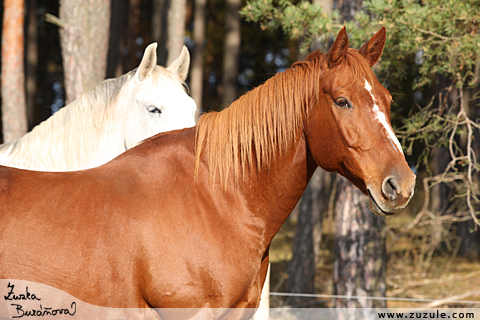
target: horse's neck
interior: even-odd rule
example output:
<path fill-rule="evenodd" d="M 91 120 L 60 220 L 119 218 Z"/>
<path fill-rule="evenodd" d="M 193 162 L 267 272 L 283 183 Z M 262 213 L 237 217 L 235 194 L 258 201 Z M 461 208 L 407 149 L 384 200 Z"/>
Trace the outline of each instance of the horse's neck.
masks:
<path fill-rule="evenodd" d="M 302 66 L 276 75 L 261 86 L 244 95 L 224 111 L 205 115 L 200 119 L 197 132 L 197 162 L 204 148 L 211 177 L 218 173 L 221 188 L 222 182 L 228 181 L 229 189 L 237 182 L 239 188 L 244 195 L 244 201 L 248 208 L 244 221 L 259 232 L 267 247 L 300 198 L 316 166 L 307 160 L 307 149 L 303 129 L 304 120 L 307 115 L 308 105 L 317 98 L 316 80 L 309 81 L 313 76 L 313 72 L 307 73 Z M 258 237 L 258 232 L 253 233 Z"/>
<path fill-rule="evenodd" d="M 294 208 L 305 189 L 317 165 L 308 154 L 304 136 L 300 136 L 296 144 L 292 145 L 285 156 L 278 157 L 267 169 L 249 174 L 244 187 L 245 198 L 254 200 L 247 200 L 247 207 L 264 226 L 263 235 L 264 245 L 268 246 L 275 235 L 279 230 Z"/>
<path fill-rule="evenodd" d="M 121 142 L 119 129 L 112 126 L 98 127 L 95 115 L 84 116 L 92 110 L 80 110 L 81 106 L 74 105 L 68 110 L 64 108 L 36 127 L 30 132 L 18 140 L 1 146 L 0 151 L 0 164 L 24 169 L 54 171 L 64 171 L 85 169 L 97 166 L 111 160 L 126 149 Z"/>

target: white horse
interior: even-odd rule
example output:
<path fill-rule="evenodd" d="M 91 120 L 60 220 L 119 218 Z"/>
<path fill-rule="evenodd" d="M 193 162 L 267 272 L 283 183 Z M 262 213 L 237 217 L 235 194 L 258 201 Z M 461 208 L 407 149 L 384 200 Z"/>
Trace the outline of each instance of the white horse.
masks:
<path fill-rule="evenodd" d="M 184 47 L 179 57 L 167 68 L 156 65 L 156 43 L 148 46 L 139 67 L 118 78 L 106 80 L 71 103 L 37 126 L 29 133 L 17 140 L 0 146 L 0 164 L 25 169 L 44 171 L 72 171 L 95 167 L 105 163 L 147 138 L 161 132 L 195 126 L 196 104 L 185 91 L 184 81 L 187 75 L 190 62 L 188 50 Z"/>

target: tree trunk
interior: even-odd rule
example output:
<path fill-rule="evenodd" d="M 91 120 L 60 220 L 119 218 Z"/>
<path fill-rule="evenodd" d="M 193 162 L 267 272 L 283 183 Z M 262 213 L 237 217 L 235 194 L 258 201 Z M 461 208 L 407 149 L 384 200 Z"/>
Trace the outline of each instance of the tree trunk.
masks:
<path fill-rule="evenodd" d="M 207 0 L 195 0 L 194 4 L 195 6 L 194 18 L 193 25 L 194 23 L 193 34 L 194 46 L 190 81 L 191 85 L 191 95 L 197 105 L 197 109 L 201 112 L 202 108 L 202 99 L 204 71 L 203 59 L 204 59 L 205 26 L 206 8 Z"/>
<path fill-rule="evenodd" d="M 60 19 L 64 24 L 60 31 L 61 43 L 65 75 L 65 87 L 67 99 L 66 104 L 76 99 L 84 92 L 90 89 L 105 79 L 108 48 L 110 17 L 110 7 L 111 1 L 107 0 L 73 1 L 75 0 L 61 0 L 60 5 Z"/>
<path fill-rule="evenodd" d="M 327 15 L 331 14 L 333 10 L 333 0 L 312 0 L 312 4 L 318 5 L 322 7 L 322 12 Z M 329 40 L 328 40 L 323 43 L 320 42 L 318 38 L 312 40 L 312 51 L 320 49 L 325 52 L 328 50 L 329 46 Z"/>
<path fill-rule="evenodd" d="M 25 72 L 26 78 L 26 95 L 27 111 L 28 127 L 32 127 L 39 122 L 40 114 L 37 105 L 37 84 L 38 78 L 37 74 L 38 64 L 38 28 L 37 23 L 38 19 L 37 12 L 37 0 L 28 1 L 27 11 L 28 23 L 26 43 L 26 62 L 25 64 L 26 68 Z"/>
<path fill-rule="evenodd" d="M 240 0 L 226 0 L 225 23 L 225 34 L 222 75 L 222 86 L 223 92 L 222 96 L 223 104 L 228 105 L 238 98 L 238 94 L 239 59 L 241 40 L 241 32 L 240 17 L 239 13 L 241 2 Z"/>
<path fill-rule="evenodd" d="M 161 65 L 166 66 L 167 60 L 167 56 L 168 18 L 168 14 L 171 0 L 153 0 L 152 21 L 152 41 L 157 42 L 157 62 Z"/>
<path fill-rule="evenodd" d="M 456 223 L 457 227 L 457 234 L 461 239 L 459 250 L 459 254 L 473 261 L 478 261 L 480 258 L 480 227 L 475 224 L 473 217 L 469 220 Z M 462 88 L 463 91 L 464 107 L 466 114 L 472 120 L 480 118 L 480 108 L 476 107 L 480 104 L 480 98 L 477 93 L 480 91 L 480 84 L 477 84 L 477 86 L 473 88 Z M 477 142 L 480 141 L 480 130 L 474 130 L 474 134 L 472 140 L 472 152 L 478 163 L 480 158 L 480 144 Z M 478 172 L 472 171 L 472 182 L 478 186 L 480 181 L 480 176 Z M 467 139 L 466 135 L 461 138 L 459 142 L 464 151 L 467 147 Z M 477 64 L 475 70 L 475 77 L 480 77 L 480 58 L 477 58 Z M 479 208 L 477 205 L 477 211 Z"/>
<path fill-rule="evenodd" d="M 294 236 L 292 253 L 293 253 L 292 259 L 289 264 L 289 274 L 286 286 L 287 292 L 296 293 L 315 293 L 315 287 L 314 283 L 315 277 L 315 270 L 314 241 L 314 221 L 321 217 L 320 208 L 320 199 L 313 196 L 321 189 L 321 182 L 319 174 L 315 174 L 309 183 L 300 203 L 300 209 L 297 224 L 297 229 Z M 291 298 L 287 304 L 292 306 L 299 307 L 303 299 L 295 299 Z"/>
<path fill-rule="evenodd" d="M 127 23 L 128 4 L 128 0 L 116 0 L 111 2 L 111 13 L 109 39 L 107 65 L 106 78 L 115 78 L 120 76 L 130 70 L 124 70 L 122 60 L 122 51 L 126 45 L 125 36 L 125 27 Z"/>
<path fill-rule="evenodd" d="M 187 5 L 186 0 L 171 0 L 170 5 L 168 12 L 168 25 L 167 48 L 168 52 L 166 65 L 170 65 L 180 54 L 184 43 L 185 29 L 186 7 Z"/>
<path fill-rule="evenodd" d="M 124 71 L 126 72 L 138 67 L 140 60 L 137 56 L 137 50 L 139 49 L 137 43 L 137 38 L 141 37 L 139 28 L 140 22 L 140 8 L 141 0 L 128 0 L 127 26 L 127 30 L 125 32 L 126 36 L 127 50 L 126 54 L 124 58 Z M 143 53 L 143 45 L 142 47 L 142 55 Z"/>
<path fill-rule="evenodd" d="M 336 7 L 339 11 L 344 21 L 349 21 L 353 20 L 355 13 L 361 11 L 362 9 L 363 4 L 363 0 L 336 0 Z"/>
<path fill-rule="evenodd" d="M 431 212 L 438 218 L 444 215 L 447 211 L 451 197 L 451 189 L 444 183 L 439 183 L 432 187 L 430 191 L 430 200 Z M 446 147 L 440 146 L 432 150 L 432 166 L 433 175 L 438 175 L 444 172 L 451 158 L 449 150 Z M 444 239 L 444 229 L 446 225 L 441 222 L 430 224 L 432 237 L 429 243 L 429 251 L 433 253 L 433 250 L 439 249 Z M 420 261 L 425 261 L 424 259 L 420 259 Z M 423 257 L 427 259 L 427 256 Z"/>
<path fill-rule="evenodd" d="M 25 89 L 24 66 L 24 1 L 12 0 L 4 0 L 4 14 L 2 34 L 2 48 L 1 52 L 2 56 L 1 86 L 2 102 L 2 110 L 3 138 L 4 142 L 14 141 L 24 135 L 28 131 L 27 120 Z"/>
<path fill-rule="evenodd" d="M 332 175 L 319 168 L 314 174 L 305 191 L 300 202 L 300 207 L 295 235 L 293 241 L 293 254 L 292 259 L 289 264 L 288 277 L 286 288 L 287 292 L 296 293 L 315 293 L 315 276 L 320 246 L 323 214 L 328 208 L 328 202 L 331 186 L 331 179 Z M 305 302 L 305 298 L 291 298 L 286 301 L 288 305 L 299 307 Z"/>
<path fill-rule="evenodd" d="M 442 182 L 432 187 L 430 191 L 430 209 L 432 213 L 438 217 L 440 217 L 446 214 L 449 204 L 451 196 L 451 188 L 446 184 Z M 431 166 L 433 175 L 438 175 L 443 173 L 447 167 L 450 160 L 450 153 L 447 147 L 441 146 L 435 148 L 431 154 Z M 445 96 L 446 90 L 452 83 L 452 81 L 444 76 L 437 75 L 435 83 L 436 94 L 441 94 L 442 98 L 447 100 L 448 110 L 444 110 L 445 113 L 454 108 L 454 105 L 458 98 L 458 93 L 457 89 L 451 90 L 447 97 Z M 443 229 L 444 225 L 441 223 L 431 224 L 432 232 L 432 238 L 429 244 L 432 248 L 437 249 L 443 241 Z M 440 107 L 439 99 L 435 99 L 435 103 L 434 107 Z"/>
<path fill-rule="evenodd" d="M 386 308 L 386 300 L 377 300 L 367 299 L 367 297 L 386 297 L 386 254 L 384 224 L 383 219 L 373 216 L 373 213 L 369 213 L 368 205 L 368 198 L 359 191 L 356 187 L 343 177 L 338 177 L 338 197 L 335 215 L 335 237 L 334 254 L 335 258 L 334 267 L 334 294 L 352 297 L 347 299 L 339 298 L 335 300 L 335 308 L 349 308 L 353 307 L 370 308 Z M 356 296 L 362 298 L 352 298 Z"/>

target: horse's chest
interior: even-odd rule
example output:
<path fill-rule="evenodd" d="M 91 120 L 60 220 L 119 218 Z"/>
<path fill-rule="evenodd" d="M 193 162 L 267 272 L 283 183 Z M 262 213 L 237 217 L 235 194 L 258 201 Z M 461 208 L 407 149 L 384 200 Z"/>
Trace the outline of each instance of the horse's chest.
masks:
<path fill-rule="evenodd" d="M 184 260 L 180 259 L 176 261 L 172 260 L 162 265 L 160 269 L 156 270 L 158 277 L 152 276 L 152 291 L 150 304 L 163 308 L 221 308 L 244 307 L 255 307 L 259 301 L 262 284 L 260 282 L 259 263 L 247 258 L 242 261 L 228 257 L 217 257 L 199 254 L 195 259 Z"/>
<path fill-rule="evenodd" d="M 161 296 L 159 306 L 170 308 L 174 307 L 191 308 L 225 308 L 246 307 L 253 308 L 257 306 L 260 296 L 261 291 L 259 283 L 258 276 L 254 277 L 252 276 L 239 279 L 232 274 L 216 275 L 212 275 L 199 277 L 190 275 L 186 276 L 182 287 L 179 283 L 173 284 L 169 288 L 168 283 L 165 287 L 166 290 L 160 293 Z"/>

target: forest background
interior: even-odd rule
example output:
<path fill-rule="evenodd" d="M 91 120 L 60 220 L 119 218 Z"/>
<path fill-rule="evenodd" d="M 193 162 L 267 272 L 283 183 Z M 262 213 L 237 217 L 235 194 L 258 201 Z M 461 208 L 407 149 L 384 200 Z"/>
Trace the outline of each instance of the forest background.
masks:
<path fill-rule="evenodd" d="M 342 26 L 346 25 L 351 47 L 358 48 L 383 26 L 387 28 L 387 43 L 381 61 L 374 69 L 380 81 L 393 95 L 392 124 L 403 146 L 408 163 L 417 175 L 416 195 L 405 211 L 390 218 L 375 218 L 368 208 L 368 200 L 345 179 L 317 170 L 303 197 L 272 245 L 272 266 L 271 291 L 348 296 L 344 298 L 272 297 L 271 306 L 387 306 L 386 300 L 367 297 L 418 299 L 407 303 L 433 306 L 454 304 L 453 300 L 480 300 L 480 232 L 479 228 L 480 88 L 480 1 L 444 0 L 313 0 L 309 1 L 265 0 L 99 0 L 85 1 L 63 0 L 4 0 L 1 7 L 2 25 L 1 86 L 2 142 L 16 139 L 71 101 L 106 78 L 117 77 L 138 66 L 144 50 L 152 42 L 158 42 L 159 65 L 166 65 L 176 57 L 185 43 L 193 57 L 189 79 L 190 92 L 201 111 L 221 110 L 238 97 L 316 49 L 327 50 Z M 388 306 L 403 306 L 400 302 L 390 301 Z"/>

